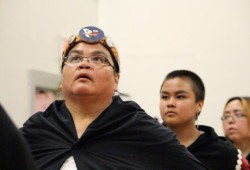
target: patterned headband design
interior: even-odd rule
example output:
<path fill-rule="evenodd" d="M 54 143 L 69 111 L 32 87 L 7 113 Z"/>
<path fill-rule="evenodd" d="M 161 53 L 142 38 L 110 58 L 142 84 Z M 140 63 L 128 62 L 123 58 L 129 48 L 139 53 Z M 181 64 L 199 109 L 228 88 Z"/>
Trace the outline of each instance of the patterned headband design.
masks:
<path fill-rule="evenodd" d="M 102 30 L 96 27 L 92 26 L 88 26 L 83 28 L 79 31 L 79 35 L 74 35 L 70 36 L 67 42 L 67 44 L 63 52 L 63 56 L 62 54 L 63 59 L 65 58 L 69 52 L 77 43 L 82 42 L 90 43 L 91 44 L 100 43 L 106 47 L 109 51 L 115 63 L 116 72 L 118 71 L 119 73 L 119 59 L 117 50 L 112 41 L 108 38 L 107 38 Z M 62 65 L 62 69 L 64 65 L 64 63 L 63 62 Z"/>

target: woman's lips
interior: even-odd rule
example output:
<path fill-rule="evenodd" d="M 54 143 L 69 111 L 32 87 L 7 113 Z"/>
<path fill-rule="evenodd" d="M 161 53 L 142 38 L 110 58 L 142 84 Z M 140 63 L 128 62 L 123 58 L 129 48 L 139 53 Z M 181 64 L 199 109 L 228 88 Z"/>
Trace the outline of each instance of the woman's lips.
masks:
<path fill-rule="evenodd" d="M 227 129 L 227 132 L 230 133 L 234 133 L 238 130 L 232 127 L 231 127 Z"/>
<path fill-rule="evenodd" d="M 85 73 L 81 73 L 75 78 L 78 79 L 87 79 L 92 80 L 91 76 L 89 74 Z"/>
<path fill-rule="evenodd" d="M 168 116 L 173 116 L 177 114 L 178 113 L 171 111 L 169 111 L 165 114 Z"/>

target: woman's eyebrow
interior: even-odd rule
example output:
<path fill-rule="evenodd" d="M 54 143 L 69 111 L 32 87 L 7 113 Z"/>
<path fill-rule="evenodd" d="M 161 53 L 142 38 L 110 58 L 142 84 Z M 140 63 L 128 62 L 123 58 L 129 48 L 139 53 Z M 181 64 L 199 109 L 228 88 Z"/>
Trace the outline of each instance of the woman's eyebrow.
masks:
<path fill-rule="evenodd" d="M 159 93 L 162 94 L 168 94 L 168 92 L 163 90 Z"/>
<path fill-rule="evenodd" d="M 70 51 L 69 54 L 74 53 L 80 54 L 84 53 L 80 50 L 74 49 Z"/>
<path fill-rule="evenodd" d="M 243 110 L 238 109 L 234 109 L 232 110 L 228 111 L 230 110 L 224 111 L 225 114 L 228 113 L 226 114 L 233 113 L 243 112 Z"/>
<path fill-rule="evenodd" d="M 180 90 L 174 93 L 176 95 L 184 94 L 188 94 L 189 93 L 183 90 Z M 169 94 L 169 92 L 165 90 L 163 90 L 159 93 L 162 94 Z"/>
<path fill-rule="evenodd" d="M 183 90 L 180 90 L 175 93 L 176 95 L 180 95 L 189 94 L 187 91 Z"/>
<path fill-rule="evenodd" d="M 103 54 L 104 56 L 108 56 L 107 55 L 104 51 L 98 50 L 94 50 L 96 51 L 91 52 L 91 54 Z"/>

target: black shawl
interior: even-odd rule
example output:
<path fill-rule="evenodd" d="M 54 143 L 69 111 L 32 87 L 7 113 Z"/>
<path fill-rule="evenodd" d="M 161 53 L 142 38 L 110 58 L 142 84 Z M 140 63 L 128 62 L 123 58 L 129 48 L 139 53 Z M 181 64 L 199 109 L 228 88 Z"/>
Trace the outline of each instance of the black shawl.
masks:
<path fill-rule="evenodd" d="M 70 113 L 63 101 L 56 101 L 49 106 L 46 111 L 37 113 L 28 120 L 21 129 L 30 146 L 38 167 L 43 170 L 58 170 L 69 156 L 72 155 L 79 170 L 104 170 L 109 169 L 126 170 L 130 169 L 145 170 L 183 170 L 190 169 L 201 170 L 206 168 L 178 142 L 174 134 L 164 127 L 151 117 L 145 113 L 143 109 L 133 101 L 122 101 L 120 97 L 116 96 L 113 100 L 112 104 L 105 110 L 101 114 L 101 115 L 90 124 L 80 139 L 78 139 L 73 121 Z"/>

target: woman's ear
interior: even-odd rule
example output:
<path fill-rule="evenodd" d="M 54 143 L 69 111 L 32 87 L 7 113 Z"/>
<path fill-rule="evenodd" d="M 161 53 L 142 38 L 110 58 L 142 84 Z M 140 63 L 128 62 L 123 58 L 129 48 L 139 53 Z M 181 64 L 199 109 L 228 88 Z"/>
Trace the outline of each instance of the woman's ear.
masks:
<path fill-rule="evenodd" d="M 59 84 L 59 89 L 62 90 L 62 83 Z"/>
<path fill-rule="evenodd" d="M 114 87 L 114 91 L 117 92 L 118 90 L 118 86 L 119 82 L 120 74 L 116 73 L 114 76 L 114 84 L 115 82 Z"/>
<path fill-rule="evenodd" d="M 198 101 L 197 104 L 197 111 L 198 115 L 197 116 L 199 115 L 202 109 L 204 102 L 202 101 Z"/>

